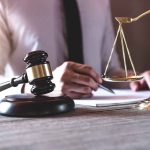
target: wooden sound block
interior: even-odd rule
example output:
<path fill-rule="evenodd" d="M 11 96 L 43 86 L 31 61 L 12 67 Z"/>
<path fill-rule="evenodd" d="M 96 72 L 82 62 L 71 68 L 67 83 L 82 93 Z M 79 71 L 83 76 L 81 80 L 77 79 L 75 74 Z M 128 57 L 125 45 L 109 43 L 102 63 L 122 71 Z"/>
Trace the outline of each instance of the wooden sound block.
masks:
<path fill-rule="evenodd" d="M 40 116 L 53 115 L 61 113 L 70 112 L 68 111 L 74 110 L 75 105 L 73 100 L 70 97 L 66 96 L 51 97 L 45 96 L 37 96 L 30 94 L 21 94 L 17 95 L 9 95 L 7 96 L 3 99 L 2 100 L 0 104 L 0 113 L 1 115 L 19 117 L 36 117 Z"/>

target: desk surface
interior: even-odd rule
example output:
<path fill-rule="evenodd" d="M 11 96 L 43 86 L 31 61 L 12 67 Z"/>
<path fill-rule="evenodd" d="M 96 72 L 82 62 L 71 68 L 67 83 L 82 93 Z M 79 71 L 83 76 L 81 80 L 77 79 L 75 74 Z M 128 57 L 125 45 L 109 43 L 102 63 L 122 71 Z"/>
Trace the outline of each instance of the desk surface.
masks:
<path fill-rule="evenodd" d="M 63 114 L 56 116 L 51 116 L 44 118 L 15 118 L 0 116 L 0 150 L 5 150 L 9 149 L 14 150 L 51 150 L 99 150 L 97 149 L 106 150 L 143 150 L 149 149 L 150 139 L 150 112 L 146 112 L 133 110 L 126 110 L 101 111 L 97 108 L 84 107 L 84 108 L 78 106 L 74 111 L 69 113 Z"/>

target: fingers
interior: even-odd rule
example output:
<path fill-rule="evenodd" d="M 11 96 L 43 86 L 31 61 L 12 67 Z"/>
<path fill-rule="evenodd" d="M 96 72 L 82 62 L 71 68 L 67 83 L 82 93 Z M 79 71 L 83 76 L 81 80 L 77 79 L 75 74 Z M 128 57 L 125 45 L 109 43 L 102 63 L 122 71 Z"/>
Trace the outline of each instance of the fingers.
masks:
<path fill-rule="evenodd" d="M 72 72 L 68 71 L 63 75 L 62 80 L 64 83 L 65 81 L 68 82 L 68 77 L 71 85 L 72 83 L 77 84 L 81 86 L 81 85 L 86 86 L 94 90 L 97 90 L 98 86 L 98 83 L 93 80 L 94 79 L 86 75 L 76 73 L 71 71 Z"/>
<path fill-rule="evenodd" d="M 138 91 L 140 88 L 140 82 L 134 81 L 136 82 L 131 82 L 130 85 L 131 90 L 136 91 Z"/>
<path fill-rule="evenodd" d="M 69 96 L 73 98 L 74 99 L 83 98 L 87 98 L 92 97 L 92 96 L 91 92 L 90 94 L 82 94 L 74 92 L 69 92 L 68 95 Z"/>
<path fill-rule="evenodd" d="M 87 86 L 94 90 L 96 90 L 98 87 L 99 82 L 101 82 L 101 79 L 96 71 L 90 67 L 86 65 L 70 62 L 66 63 L 68 64 L 64 64 L 66 65 L 63 75 L 62 73 L 61 82 L 74 83 L 81 85 Z M 89 69 L 89 73 L 88 71 Z"/>
<path fill-rule="evenodd" d="M 142 74 L 140 75 L 143 76 L 143 79 L 138 81 L 132 82 L 130 84 L 131 89 L 135 91 L 142 90 L 150 89 L 150 71 L 147 71 Z"/>
<path fill-rule="evenodd" d="M 146 72 L 142 74 L 147 85 L 150 90 L 150 71 L 146 71 Z"/>
<path fill-rule="evenodd" d="M 100 76 L 91 66 L 83 64 L 76 63 L 72 63 L 71 65 L 70 63 L 71 70 L 77 73 L 86 75 L 92 77 L 90 78 L 94 78 L 92 79 L 99 83 L 102 83 L 102 80 Z"/>
<path fill-rule="evenodd" d="M 90 87 L 74 83 L 69 82 L 69 83 L 64 82 L 66 83 L 63 84 L 61 90 L 62 88 L 62 93 L 69 96 L 73 98 L 85 98 L 93 96 L 92 95 L 92 89 Z"/>
<path fill-rule="evenodd" d="M 96 90 L 98 88 L 98 84 L 102 82 L 101 78 L 100 77 L 96 71 L 91 67 L 87 65 L 80 64 L 72 62 L 65 62 L 53 72 L 54 76 L 54 81 L 58 81 L 54 83 L 56 84 L 57 82 L 56 88 L 58 84 L 61 85 L 60 90 L 61 90 L 63 94 L 65 94 L 74 98 L 88 97 L 91 95 L 92 91 L 92 90 Z"/>
<path fill-rule="evenodd" d="M 73 92 L 83 94 L 89 94 L 93 91 L 92 90 L 90 87 L 78 84 L 69 82 L 70 83 L 64 83 L 62 86 L 62 92 L 66 94 L 70 92 Z"/>

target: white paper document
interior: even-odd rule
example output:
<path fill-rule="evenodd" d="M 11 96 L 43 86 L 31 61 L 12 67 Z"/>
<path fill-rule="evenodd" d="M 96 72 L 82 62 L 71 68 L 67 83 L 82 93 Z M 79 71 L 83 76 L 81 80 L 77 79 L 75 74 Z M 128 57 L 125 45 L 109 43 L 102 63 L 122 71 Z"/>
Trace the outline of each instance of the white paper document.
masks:
<path fill-rule="evenodd" d="M 76 99 L 74 100 L 75 104 L 89 106 L 103 107 L 122 107 L 130 105 L 136 104 L 136 105 L 150 98 L 150 91 L 143 91 L 135 92 L 128 89 L 124 90 L 114 90 L 115 94 L 113 94 L 103 90 L 104 89 L 98 89 L 98 91 L 94 92 L 93 93 L 93 97 L 84 99 Z"/>

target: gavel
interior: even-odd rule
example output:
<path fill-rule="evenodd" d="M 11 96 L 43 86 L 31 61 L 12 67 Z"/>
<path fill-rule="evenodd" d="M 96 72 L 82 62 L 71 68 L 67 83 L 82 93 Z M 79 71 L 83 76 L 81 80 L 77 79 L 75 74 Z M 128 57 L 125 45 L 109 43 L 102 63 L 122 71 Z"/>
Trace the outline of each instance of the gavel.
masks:
<path fill-rule="evenodd" d="M 7 89 L 11 87 L 15 87 L 21 84 L 30 83 L 28 84 L 32 85 L 31 92 L 33 94 L 23 94 L 9 95 L 2 99 L 0 103 L 0 114 L 2 115 L 20 117 L 42 116 L 49 115 L 57 114 L 67 112 L 73 110 L 75 105 L 73 101 L 70 97 L 66 96 L 59 96 L 51 97 L 42 95 L 53 91 L 55 87 L 55 84 L 51 82 L 51 81 L 53 77 L 49 61 L 46 60 L 48 56 L 49 55 L 45 52 L 41 50 L 37 50 L 29 53 L 25 56 L 24 61 L 27 64 L 26 68 L 26 72 L 19 76 L 20 77 L 13 78 L 9 81 L 0 84 L 0 91 L 6 90 Z"/>
<path fill-rule="evenodd" d="M 0 91 L 2 91 L 11 87 L 15 87 L 19 85 L 19 84 L 28 83 L 32 85 L 33 85 L 31 89 L 31 93 L 33 93 L 35 95 L 39 95 L 48 93 L 53 91 L 55 87 L 55 84 L 51 82 L 51 80 L 53 77 L 49 61 L 46 61 L 48 55 L 46 52 L 42 51 L 38 50 L 40 51 L 35 51 L 31 52 L 25 56 L 24 61 L 25 62 L 27 63 L 26 69 L 26 73 L 25 73 L 20 76 L 16 78 L 13 78 L 9 81 L 5 82 L 1 84 L 0 85 Z"/>

